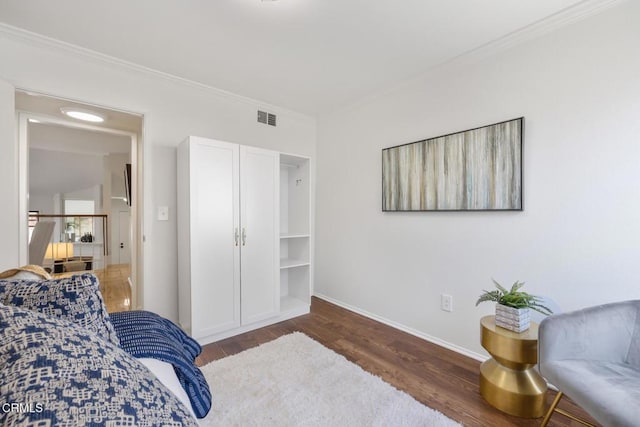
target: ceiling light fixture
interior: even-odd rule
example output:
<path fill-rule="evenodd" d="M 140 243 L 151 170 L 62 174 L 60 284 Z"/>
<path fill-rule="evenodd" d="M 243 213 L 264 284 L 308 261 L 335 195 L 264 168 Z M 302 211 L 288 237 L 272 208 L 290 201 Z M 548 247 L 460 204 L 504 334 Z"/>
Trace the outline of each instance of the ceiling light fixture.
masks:
<path fill-rule="evenodd" d="M 95 123 L 99 123 L 104 122 L 105 118 L 101 115 L 93 111 L 80 109 L 71 107 L 64 107 L 60 109 L 62 113 L 72 118 L 76 119 Z"/>

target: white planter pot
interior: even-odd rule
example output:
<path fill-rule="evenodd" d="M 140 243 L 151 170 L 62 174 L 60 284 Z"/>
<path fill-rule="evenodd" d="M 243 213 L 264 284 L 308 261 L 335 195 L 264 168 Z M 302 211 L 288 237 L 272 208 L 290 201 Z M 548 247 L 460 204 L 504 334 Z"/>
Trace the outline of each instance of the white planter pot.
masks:
<path fill-rule="evenodd" d="M 530 328 L 530 308 L 524 308 L 518 309 L 498 304 L 496 304 L 495 319 L 496 325 L 509 330 L 520 333 Z"/>

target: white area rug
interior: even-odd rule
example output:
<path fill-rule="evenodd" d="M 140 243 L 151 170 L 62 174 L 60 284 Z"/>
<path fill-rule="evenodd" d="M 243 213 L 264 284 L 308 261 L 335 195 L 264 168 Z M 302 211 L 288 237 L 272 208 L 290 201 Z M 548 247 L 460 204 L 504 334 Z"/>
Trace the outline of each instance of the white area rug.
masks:
<path fill-rule="evenodd" d="M 203 426 L 412 426 L 460 426 L 440 413 L 421 404 L 411 397 L 363 370 L 343 357 L 301 333 L 296 332 L 244 352 L 215 361 L 201 368 L 210 385 L 213 398 L 213 406 L 207 417 L 199 422 Z"/>

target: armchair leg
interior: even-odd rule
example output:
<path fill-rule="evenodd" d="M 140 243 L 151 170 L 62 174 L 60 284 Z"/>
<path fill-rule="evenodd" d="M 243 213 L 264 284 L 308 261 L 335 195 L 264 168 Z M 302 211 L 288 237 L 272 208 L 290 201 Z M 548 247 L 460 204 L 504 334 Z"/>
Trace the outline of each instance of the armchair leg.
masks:
<path fill-rule="evenodd" d="M 545 416 L 540 426 L 541 427 L 546 427 L 552 415 L 563 396 L 563 392 L 558 392 L 555 398 Z"/>
<path fill-rule="evenodd" d="M 564 395 L 563 393 L 559 391 L 556 396 L 544 418 L 540 426 L 541 427 L 546 427 L 554 411 L 559 413 L 583 425 L 590 427 L 597 427 L 592 424 L 584 420 L 580 419 L 565 411 L 557 408 L 557 406 Z"/>

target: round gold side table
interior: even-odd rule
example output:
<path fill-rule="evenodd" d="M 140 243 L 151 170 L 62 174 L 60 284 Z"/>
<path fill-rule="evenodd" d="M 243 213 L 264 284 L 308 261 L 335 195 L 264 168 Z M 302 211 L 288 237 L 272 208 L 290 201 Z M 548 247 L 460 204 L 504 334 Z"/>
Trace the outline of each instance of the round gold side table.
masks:
<path fill-rule="evenodd" d="M 480 393 L 485 400 L 497 409 L 512 415 L 529 418 L 538 418 L 545 414 L 544 408 L 547 385 L 545 381 L 533 367 L 537 364 L 537 353 L 538 325 L 532 321 L 529 330 L 518 333 L 496 326 L 494 315 L 481 318 L 481 345 L 493 356 L 481 364 L 480 371 Z"/>

